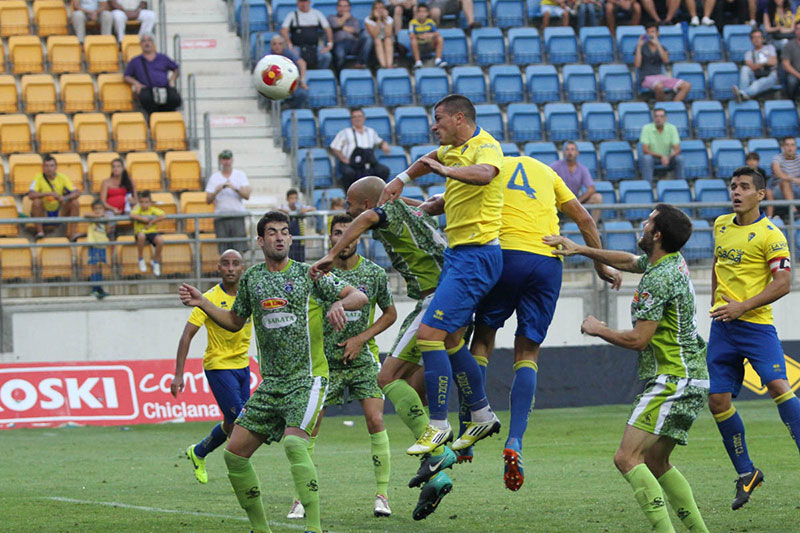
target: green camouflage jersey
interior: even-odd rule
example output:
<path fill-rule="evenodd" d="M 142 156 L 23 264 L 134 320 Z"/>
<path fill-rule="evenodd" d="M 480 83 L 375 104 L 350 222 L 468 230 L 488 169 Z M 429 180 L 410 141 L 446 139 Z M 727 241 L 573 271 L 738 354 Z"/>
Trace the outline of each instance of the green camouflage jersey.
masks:
<path fill-rule="evenodd" d="M 240 317 L 252 317 L 256 335 L 261 376 L 265 380 L 279 380 L 283 381 L 314 376 L 328 377 L 328 367 L 323 348 L 323 305 L 334 302 L 347 284 L 329 273 L 314 283 L 308 275 L 310 265 L 289 260 L 288 264 L 282 271 L 270 272 L 264 262 L 250 267 L 241 278 L 237 295 L 232 310 Z"/>
<path fill-rule="evenodd" d="M 639 379 L 649 379 L 659 375 L 670 375 L 683 378 L 708 379 L 706 360 L 706 344 L 697 332 L 695 294 L 686 262 L 679 252 L 664 255 L 655 265 L 650 265 L 646 254 L 638 259 L 638 266 L 644 273 L 635 292 L 631 306 L 631 316 L 635 327 L 636 320 L 658 321 L 658 326 L 648 345 L 639 355 Z"/>
<path fill-rule="evenodd" d="M 448 244 L 445 239 L 437 230 L 436 220 L 423 212 L 409 206 L 401 200 L 394 200 L 374 209 L 381 219 L 372 229 L 372 235 L 383 244 L 394 268 L 402 275 L 406 282 L 408 295 L 411 299 L 420 300 L 423 292 L 436 288 L 444 262 L 443 253 Z"/>
<path fill-rule="evenodd" d="M 360 353 L 356 359 L 345 366 L 342 361 L 344 348 L 337 344 L 366 331 L 373 323 L 376 306 L 385 309 L 393 304 L 392 292 L 388 284 L 388 277 L 385 270 L 376 264 L 360 256 L 357 264 L 352 270 L 342 270 L 334 268 L 330 271 L 334 276 L 364 293 L 368 297 L 369 303 L 360 310 L 346 311 L 347 323 L 342 331 L 336 332 L 328 321 L 324 321 L 324 349 L 330 370 L 334 371 L 366 365 L 376 365 L 379 361 L 379 350 L 374 338 L 365 343 Z M 325 315 L 329 311 L 332 303 L 325 302 L 324 309 Z"/>

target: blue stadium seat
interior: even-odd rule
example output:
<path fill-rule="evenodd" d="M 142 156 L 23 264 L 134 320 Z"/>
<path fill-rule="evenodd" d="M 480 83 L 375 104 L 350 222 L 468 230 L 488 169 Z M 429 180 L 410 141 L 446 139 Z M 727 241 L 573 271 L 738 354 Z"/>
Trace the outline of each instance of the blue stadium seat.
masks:
<path fill-rule="evenodd" d="M 545 129 L 548 131 L 550 140 L 555 141 L 562 141 L 573 140 L 579 137 L 579 125 L 577 113 L 574 104 L 558 103 L 547 103 L 544 108 Z"/>
<path fill-rule="evenodd" d="M 624 251 L 635 254 L 638 253 L 636 235 L 633 231 L 634 227 L 630 221 L 626 220 L 620 221 L 605 221 L 603 224 L 603 241 L 606 249 Z"/>
<path fill-rule="evenodd" d="M 435 195 L 444 194 L 446 187 L 442 185 L 434 185 L 427 188 L 428 196 L 429 197 L 433 196 Z"/>
<path fill-rule="evenodd" d="M 666 102 L 656 102 L 653 109 L 664 109 L 667 114 L 667 122 L 675 126 L 681 138 L 686 138 L 690 137 L 690 125 L 689 116 L 684 102 L 664 101 Z"/>
<path fill-rule="evenodd" d="M 651 184 L 644 180 L 628 180 L 619 183 L 619 189 L 620 203 L 625 204 L 654 204 L 653 192 Z M 647 219 L 653 208 L 633 208 L 624 210 L 623 217 L 627 220 L 642 220 Z"/>
<path fill-rule="evenodd" d="M 248 9 L 249 31 L 254 32 L 266 31 L 270 29 L 270 24 L 266 2 L 263 0 L 247 0 Z M 240 4 L 237 14 L 237 25 L 241 25 L 241 14 L 242 4 Z M 295 2 L 292 6 L 296 6 Z"/>
<path fill-rule="evenodd" d="M 599 156 L 601 167 L 604 170 L 606 179 L 610 181 L 615 181 L 625 179 L 636 179 L 636 172 L 633 152 L 630 146 L 627 142 L 617 141 L 605 141 L 600 143 L 599 148 Z"/>
<path fill-rule="evenodd" d="M 701 99 L 706 99 L 706 78 L 702 66 L 698 63 L 683 62 L 685 63 L 677 63 L 673 64 L 673 77 L 683 79 L 690 82 L 692 86 L 687 96 L 688 100 Z"/>
<path fill-rule="evenodd" d="M 722 138 L 727 137 L 727 125 L 724 111 L 721 102 L 714 100 L 708 101 L 694 101 L 691 106 L 692 120 L 695 127 L 695 137 L 702 139 Z"/>
<path fill-rule="evenodd" d="M 562 70 L 565 90 L 568 100 L 577 103 L 597 100 L 597 86 L 593 68 L 588 65 L 579 64 L 575 65 L 565 65 Z"/>
<path fill-rule="evenodd" d="M 273 27 L 277 29 L 281 27 L 283 21 L 289 13 L 297 9 L 296 1 L 290 0 L 272 0 L 271 4 L 273 19 Z M 251 5 L 259 3 L 260 0 L 249 0 Z M 264 4 L 266 8 L 266 2 L 261 1 L 260 3 Z"/>
<path fill-rule="evenodd" d="M 407 51 L 404 56 L 398 53 L 398 57 L 401 59 L 405 57 L 406 58 L 411 58 L 412 56 L 409 33 L 407 29 L 401 29 L 396 35 L 396 42 L 404 47 Z M 425 55 L 421 58 L 424 59 L 430 57 L 429 55 Z"/>
<path fill-rule="evenodd" d="M 634 60 L 635 50 L 639 39 L 645 32 L 644 26 L 640 25 L 627 26 L 623 25 L 616 26 L 616 40 L 619 57 L 623 64 L 633 64 Z"/>
<path fill-rule="evenodd" d="M 322 208 L 326 210 L 330 208 L 331 201 L 336 198 L 340 198 L 344 199 L 345 195 L 344 191 L 340 188 L 336 187 L 336 188 L 325 189 L 323 192 L 322 202 Z"/>
<path fill-rule="evenodd" d="M 616 191 L 612 182 L 594 179 L 594 183 L 596 190 L 602 197 L 602 204 L 613 204 L 617 203 L 617 198 Z M 616 210 L 602 210 L 600 218 L 602 220 L 610 220 L 616 218 L 617 216 Z"/>
<path fill-rule="evenodd" d="M 723 59 L 720 35 L 716 26 L 690 26 L 688 35 L 689 47 L 692 52 L 692 57 L 694 61 L 702 62 L 719 61 Z"/>
<path fill-rule="evenodd" d="M 313 192 L 313 206 L 318 210 L 323 210 L 323 203 L 325 190 L 321 189 L 315 189 Z"/>
<path fill-rule="evenodd" d="M 369 239 L 369 248 L 368 259 L 369 259 L 385 269 L 391 268 L 391 262 L 385 249 L 381 242 L 376 239 Z"/>
<path fill-rule="evenodd" d="M 557 149 L 554 143 L 550 142 L 530 142 L 525 144 L 524 148 L 524 152 L 526 156 L 532 157 L 545 164 L 549 165 L 558 160 L 559 158 Z"/>
<path fill-rule="evenodd" d="M 318 111 L 318 115 L 321 141 L 323 146 L 328 146 L 332 141 L 338 132 L 343 129 L 351 127 L 350 117 L 350 113 L 348 109 L 340 108 L 325 108 Z"/>
<path fill-rule="evenodd" d="M 453 85 L 453 92 L 467 97 L 475 104 L 480 104 L 487 101 L 486 83 L 483 72 L 480 67 L 472 66 L 460 66 L 452 69 Z"/>
<path fill-rule="evenodd" d="M 599 164 L 596 150 L 593 143 L 584 141 L 576 141 L 575 143 L 579 153 L 577 160 L 589 169 L 592 178 L 597 179 L 599 168 Z"/>
<path fill-rule="evenodd" d="M 437 102 L 446 96 L 451 92 L 449 79 L 446 72 L 443 68 L 433 67 L 435 68 L 424 68 L 418 69 L 414 72 L 417 98 L 420 105 L 430 105 Z"/>
<path fill-rule="evenodd" d="M 729 202 L 730 198 L 725 180 L 708 178 L 706 179 L 699 179 L 694 182 L 695 194 L 695 201 L 703 203 L 716 202 Z M 702 219 L 712 220 L 730 211 L 728 207 L 714 207 L 712 208 L 700 208 L 698 215 Z"/>
<path fill-rule="evenodd" d="M 768 174 L 771 175 L 771 166 L 773 157 L 781 153 L 780 146 L 778 140 L 773 138 L 761 138 L 757 139 L 750 139 L 747 144 L 747 152 L 755 152 L 759 154 L 761 167 L 767 170 Z"/>
<path fill-rule="evenodd" d="M 739 84 L 739 71 L 737 65 L 731 62 L 713 62 L 708 64 L 708 82 L 710 89 L 712 98 L 716 100 L 730 100 L 734 98 L 732 87 Z"/>
<path fill-rule="evenodd" d="M 413 96 L 411 80 L 407 70 L 398 68 L 386 69 L 381 68 L 377 72 L 377 81 L 378 91 L 383 105 L 387 106 L 408 105 L 413 104 Z"/>
<path fill-rule="evenodd" d="M 606 26 L 598 26 L 594 27 L 586 26 L 579 29 L 579 34 L 581 45 L 584 55 L 585 62 L 591 64 L 612 63 L 615 61 L 614 52 L 613 38 Z"/>
<path fill-rule="evenodd" d="M 745 165 L 745 153 L 741 142 L 737 139 L 714 139 L 711 144 L 712 164 L 717 178 L 729 179 L 734 170 L 739 167 Z"/>
<path fill-rule="evenodd" d="M 395 123 L 395 129 L 398 145 L 407 146 L 418 144 L 427 144 L 430 140 L 430 127 L 429 118 L 424 108 L 408 106 L 410 107 L 399 107 L 394 111 Z"/>
<path fill-rule="evenodd" d="M 250 42 L 251 58 L 254 64 L 269 50 L 269 43 L 271 39 L 275 34 L 275 32 L 267 31 L 258 31 L 250 34 Z"/>
<path fill-rule="evenodd" d="M 681 153 L 684 163 L 684 174 L 685 178 L 702 178 L 710 176 L 708 154 L 704 143 L 701 140 L 692 139 L 680 141 Z"/>
<path fill-rule="evenodd" d="M 362 69 L 343 69 L 340 73 L 340 83 L 343 105 L 350 107 L 354 106 L 375 105 L 375 84 L 371 74 L 368 70 Z"/>
<path fill-rule="evenodd" d="M 727 52 L 728 60 L 736 62 L 742 62 L 746 52 L 752 49 L 752 44 L 750 38 L 750 33 L 752 29 L 749 25 L 745 24 L 734 25 L 732 24 L 726 24 L 723 28 L 723 38 Z"/>
<path fill-rule="evenodd" d="M 540 4 L 541 0 L 526 0 L 526 10 L 528 18 L 531 22 L 535 19 L 540 19 L 541 15 Z"/>
<path fill-rule="evenodd" d="M 499 108 L 496 104 L 475 105 L 476 115 L 476 119 L 477 125 L 492 135 L 496 139 L 501 142 L 505 137 L 502 114 Z"/>
<path fill-rule="evenodd" d="M 281 112 L 282 135 L 284 140 L 284 149 L 288 150 L 290 143 L 291 112 L 295 112 L 297 117 L 297 126 L 298 148 L 314 147 L 317 146 L 317 137 L 316 122 L 310 109 L 304 109 L 290 110 L 288 109 Z"/>
<path fill-rule="evenodd" d="M 324 69 L 322 70 L 308 70 L 306 73 L 306 80 L 308 87 L 308 96 L 309 106 L 313 108 L 326 107 L 333 107 L 338 105 L 337 88 L 337 83 L 334 75 L 331 70 Z"/>
<path fill-rule="evenodd" d="M 362 21 L 371 14 L 373 0 L 352 0 L 351 5 L 351 11 L 352 15 L 360 21 Z"/>
<path fill-rule="evenodd" d="M 580 245 L 585 245 L 585 240 L 579 229 L 578 225 L 574 222 L 565 222 L 559 233 L 565 236 Z M 565 262 L 567 265 L 578 266 L 586 266 L 591 264 L 591 260 L 581 255 L 577 254 L 575 255 L 565 257 Z"/>
<path fill-rule="evenodd" d="M 451 65 L 457 65 L 469 63 L 468 47 L 466 37 L 464 31 L 459 28 L 440 28 L 439 31 L 444 41 L 442 59 Z"/>
<path fill-rule="evenodd" d="M 673 204 L 687 204 L 692 202 L 691 191 L 686 180 L 659 180 L 657 183 L 657 196 L 658 202 Z M 688 216 L 692 216 L 691 208 L 685 207 L 681 208 Z"/>
<path fill-rule="evenodd" d="M 390 146 L 390 150 L 389 154 L 385 154 L 382 150 L 375 150 L 376 159 L 380 163 L 389 167 L 390 171 L 389 175 L 390 179 L 408 168 L 409 164 L 408 158 L 404 150 L 401 146 Z"/>
<path fill-rule="evenodd" d="M 517 65 L 492 65 L 489 69 L 490 90 L 494 103 L 503 104 L 524 101 L 524 89 L 522 75 Z"/>
<path fill-rule="evenodd" d="M 423 191 L 420 186 L 416 185 L 406 185 L 403 189 L 402 196 L 413 199 L 422 201 L 426 200 Z"/>
<path fill-rule="evenodd" d="M 507 113 L 508 127 L 510 140 L 516 142 L 538 141 L 543 139 L 541 118 L 538 107 L 534 104 L 513 103 L 508 105 Z"/>
<path fill-rule="evenodd" d="M 692 219 L 692 233 L 689 239 L 683 248 L 681 253 L 687 261 L 706 259 L 710 259 L 712 255 L 711 251 L 714 249 L 713 234 L 709 222 L 704 219 Z"/>
<path fill-rule="evenodd" d="M 501 29 L 494 27 L 488 28 L 480 28 L 473 30 L 471 34 L 473 58 L 475 63 L 482 66 L 505 63 L 505 42 Z"/>
<path fill-rule="evenodd" d="M 373 128 L 380 137 L 388 143 L 392 144 L 392 137 L 391 122 L 387 110 L 382 107 L 373 107 L 369 108 L 362 108 L 365 115 L 365 125 Z"/>
<path fill-rule="evenodd" d="M 578 42 L 574 31 L 571 26 L 563 27 L 557 27 L 551 26 L 544 29 L 544 41 L 549 63 L 554 64 L 576 63 L 580 61 L 578 51 Z"/>
<path fill-rule="evenodd" d="M 426 155 L 432 151 L 438 150 L 438 146 L 434 145 L 419 145 L 411 147 L 410 153 L 410 160 L 412 164 L 421 157 Z M 446 180 L 443 177 L 433 173 L 429 173 L 415 179 L 414 183 L 419 186 L 427 186 L 439 184 L 444 184 Z"/>
<path fill-rule="evenodd" d="M 672 25 L 659 26 L 659 41 L 668 52 L 670 62 L 683 61 L 687 59 L 686 46 L 685 38 L 681 24 L 676 24 Z"/>
<path fill-rule="evenodd" d="M 599 66 L 599 75 L 601 90 L 604 96 L 604 100 L 608 102 L 618 102 L 632 100 L 634 97 L 633 83 L 630 70 L 627 66 L 619 64 L 603 64 Z"/>
<path fill-rule="evenodd" d="M 525 7 L 522 0 L 491 0 L 494 25 L 500 28 L 508 28 L 525 25 Z"/>
<path fill-rule="evenodd" d="M 509 157 L 513 157 L 520 156 L 521 153 L 517 144 L 509 142 L 504 142 L 500 144 L 504 156 Z"/>
<path fill-rule="evenodd" d="M 473 0 L 473 17 L 475 22 L 480 24 L 484 27 L 489 26 L 489 11 L 488 2 L 485 0 Z M 469 25 L 462 11 L 459 14 L 459 26 L 464 30 L 468 29 Z"/>
<path fill-rule="evenodd" d="M 529 96 L 529 100 L 535 103 L 542 103 L 556 101 L 560 100 L 560 85 L 557 71 L 553 65 L 530 65 L 525 69 L 525 74 Z"/>
<path fill-rule="evenodd" d="M 792 100 L 767 100 L 764 104 L 764 115 L 766 123 L 768 135 L 774 137 L 798 136 L 800 133 L 798 126 L 798 115 L 797 106 Z"/>
<path fill-rule="evenodd" d="M 336 10 L 337 0 L 314 0 L 312 7 L 319 10 L 324 14 L 326 18 L 331 15 L 336 15 Z"/>
<path fill-rule="evenodd" d="M 586 103 L 582 105 L 582 121 L 584 134 L 585 138 L 591 141 L 598 141 L 616 139 L 617 135 L 616 119 L 611 104 L 595 102 L 593 103 Z"/>
<path fill-rule="evenodd" d="M 631 141 L 637 141 L 640 137 L 642 127 L 646 124 L 652 122 L 651 112 L 647 104 L 643 102 L 621 102 L 618 106 L 619 121 L 623 140 Z"/>
<path fill-rule="evenodd" d="M 306 189 L 307 180 L 311 178 L 313 172 L 314 188 L 325 188 L 333 186 L 332 176 L 333 174 L 333 169 L 330 158 L 326 150 L 322 148 L 313 148 L 306 150 L 302 150 L 298 155 L 298 173 L 300 177 L 301 187 Z M 311 159 L 311 165 L 307 165 L 307 158 L 310 153 Z"/>
<path fill-rule="evenodd" d="M 508 42 L 510 58 L 511 62 L 520 65 L 524 64 L 539 63 L 542 61 L 542 50 L 540 37 L 537 29 L 530 27 L 509 28 L 508 35 Z"/>
<path fill-rule="evenodd" d="M 741 103 L 734 101 L 728 102 L 728 114 L 733 133 L 733 137 L 741 139 L 744 138 L 757 137 L 763 135 L 763 119 L 760 107 L 757 101 L 753 100 L 748 100 Z"/>

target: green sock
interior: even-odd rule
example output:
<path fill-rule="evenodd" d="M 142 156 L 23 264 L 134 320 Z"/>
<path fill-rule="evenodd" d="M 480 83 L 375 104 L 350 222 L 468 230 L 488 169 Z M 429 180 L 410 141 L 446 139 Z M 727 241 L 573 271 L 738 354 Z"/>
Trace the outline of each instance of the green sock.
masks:
<path fill-rule="evenodd" d="M 645 464 L 639 464 L 622 476 L 633 488 L 635 499 L 651 524 L 654 532 L 659 533 L 674 533 L 662 492 L 661 486 Z"/>
<path fill-rule="evenodd" d="M 306 516 L 306 530 L 321 533 L 318 484 L 317 473 L 308 451 L 308 440 L 297 436 L 289 435 L 284 438 L 284 449 L 290 464 L 291 473 L 295 484 L 295 489 L 305 510 Z"/>
<path fill-rule="evenodd" d="M 315 445 L 317 437 L 315 436 L 310 436 L 308 440 L 307 449 L 310 458 L 313 464 Z M 294 495 L 294 500 L 300 500 L 300 496 L 295 488 Z"/>
<path fill-rule="evenodd" d="M 241 457 L 225 450 L 224 457 L 228 472 L 228 476 L 239 503 L 246 513 L 253 531 L 270 532 L 261 497 L 261 491 L 259 479 L 248 458 Z"/>
<path fill-rule="evenodd" d="M 388 496 L 388 485 L 390 477 L 391 467 L 391 458 L 389 438 L 385 429 L 381 431 L 370 435 L 372 458 L 377 487 L 377 494 Z"/>
<path fill-rule="evenodd" d="M 411 431 L 415 439 L 419 438 L 425 430 L 429 422 L 427 411 L 423 409 L 422 403 L 416 391 L 403 379 L 399 379 L 390 383 L 383 387 L 382 391 L 387 398 L 392 402 L 398 415 L 405 424 Z"/>
<path fill-rule="evenodd" d="M 690 486 L 685 477 L 681 474 L 677 468 L 674 467 L 657 479 L 662 488 L 670 504 L 677 515 L 689 531 L 703 533 L 708 533 L 708 530 L 699 511 Z"/>

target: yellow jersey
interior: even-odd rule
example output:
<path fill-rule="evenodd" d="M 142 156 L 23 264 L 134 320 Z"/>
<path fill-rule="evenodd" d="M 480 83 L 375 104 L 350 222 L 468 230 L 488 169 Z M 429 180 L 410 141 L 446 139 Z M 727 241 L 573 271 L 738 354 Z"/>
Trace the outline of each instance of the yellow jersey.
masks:
<path fill-rule="evenodd" d="M 500 232 L 500 242 L 502 250 L 518 250 L 553 257 L 553 248 L 541 242 L 545 235 L 555 235 L 559 233 L 558 211 L 564 203 L 576 198 L 559 175 L 548 166 L 535 159 L 525 156 L 518 157 L 505 157 L 499 177 L 505 188 L 503 196 L 502 225 Z"/>
<path fill-rule="evenodd" d="M 501 215 L 503 203 L 503 183 L 499 176 L 499 172 L 503 164 L 503 154 L 499 143 L 488 133 L 478 127 L 472 137 L 460 146 L 445 145 L 438 148 L 437 158 L 443 165 L 456 168 L 482 164 L 488 164 L 498 169 L 498 173 L 488 185 L 472 185 L 448 178 L 444 195 L 447 224 L 445 229 L 451 248 L 460 245 L 481 245 L 498 238 L 501 225 Z"/>
<path fill-rule="evenodd" d="M 206 326 L 207 332 L 207 347 L 205 352 L 203 365 L 205 370 L 234 369 L 243 368 L 249 366 L 249 358 L 248 353 L 252 331 L 252 318 L 248 317 L 246 322 L 242 329 L 237 332 L 232 332 L 220 326 L 213 320 L 209 320 L 207 315 L 200 307 L 195 307 L 189 317 L 188 322 L 198 327 Z M 223 309 L 231 309 L 236 297 L 226 293 L 221 284 L 217 284 L 203 295 L 214 305 Z"/>
<path fill-rule="evenodd" d="M 714 269 L 717 281 L 713 308 L 726 304 L 722 298 L 722 294 L 735 301 L 744 301 L 762 292 L 772 280 L 771 262 L 784 258 L 790 258 L 790 252 L 784 233 L 762 214 L 753 224 L 741 226 L 735 222 L 735 214 L 726 214 L 717 218 L 714 225 L 714 251 L 716 262 Z M 738 319 L 757 324 L 773 324 L 772 308 L 769 304 L 747 311 Z"/>
<path fill-rule="evenodd" d="M 64 174 L 59 172 L 51 179 L 46 179 L 43 173 L 39 172 L 34 177 L 29 190 L 33 192 L 44 193 L 52 192 L 59 195 L 64 196 L 76 190 L 70 179 Z M 52 212 L 60 209 L 60 203 L 53 197 L 48 196 L 43 198 L 43 205 L 46 211 Z"/>
<path fill-rule="evenodd" d="M 153 218 L 164 215 L 164 211 L 152 205 L 146 210 L 141 209 L 141 205 L 137 205 L 130 213 L 132 215 L 143 216 Z M 134 220 L 134 234 L 143 233 L 157 233 L 158 231 L 156 225 L 148 226 L 148 225 L 137 220 Z"/>

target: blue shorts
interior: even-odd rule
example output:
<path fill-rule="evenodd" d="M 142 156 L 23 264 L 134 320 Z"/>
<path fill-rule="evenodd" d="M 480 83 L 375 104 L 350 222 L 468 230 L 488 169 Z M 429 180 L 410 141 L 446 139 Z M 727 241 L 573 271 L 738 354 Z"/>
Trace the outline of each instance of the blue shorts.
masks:
<path fill-rule="evenodd" d="M 454 248 L 447 248 L 444 252 L 444 264 L 434 296 L 422 319 L 422 324 L 451 333 L 470 323 L 478 304 L 498 281 L 503 268 L 503 256 L 499 245 L 462 245 Z"/>
<path fill-rule="evenodd" d="M 516 311 L 518 323 L 515 336 L 523 336 L 536 343 L 541 344 L 545 337 L 554 313 L 562 282 L 562 261 L 557 258 L 519 250 L 504 250 L 502 275 L 495 286 L 479 305 L 476 314 L 476 323 L 484 324 L 495 330 L 501 328 L 506 320 Z"/>
<path fill-rule="evenodd" d="M 236 419 L 250 396 L 250 370 L 248 366 L 240 369 L 205 370 L 206 377 L 212 392 L 222 412 L 226 422 L 233 423 Z"/>
<path fill-rule="evenodd" d="M 46 211 L 46 216 L 52 218 L 59 217 L 60 215 L 60 206 L 58 209 L 51 211 Z"/>
<path fill-rule="evenodd" d="M 88 265 L 102 264 L 106 264 L 106 248 L 101 248 L 89 247 L 88 254 Z"/>
<path fill-rule="evenodd" d="M 747 358 L 761 379 L 763 386 L 776 379 L 787 379 L 784 352 L 774 326 L 769 324 L 757 324 L 739 320 L 727 323 L 713 321 L 711 325 L 707 350 L 707 361 L 710 379 L 710 394 L 721 393 L 732 393 L 733 397 L 737 396 L 741 388 L 744 376 L 744 359 Z"/>

